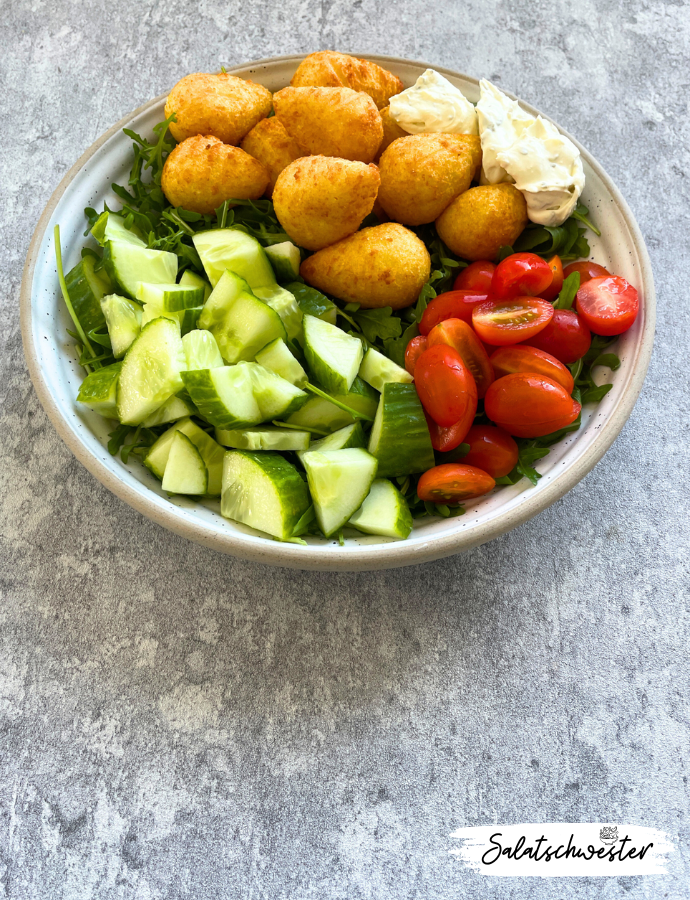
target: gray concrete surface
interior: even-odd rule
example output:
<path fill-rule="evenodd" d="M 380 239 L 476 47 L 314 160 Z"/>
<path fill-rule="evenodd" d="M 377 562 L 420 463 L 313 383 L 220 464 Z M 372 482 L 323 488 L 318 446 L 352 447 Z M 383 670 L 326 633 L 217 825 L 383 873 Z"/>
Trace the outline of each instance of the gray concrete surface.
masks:
<path fill-rule="evenodd" d="M 690 6 L 669 0 L 398 1 L 322 0 L 80 3 L 2 0 L 1 10 L 0 264 L 2 295 L 0 637 L 0 896 L 20 900 L 268 898 L 631 898 L 690 898 L 687 770 L 690 733 L 688 697 L 688 226 Z M 57 437 L 35 397 L 23 359 L 18 324 L 19 277 L 34 222 L 63 173 L 103 129 L 189 71 L 322 47 L 404 55 L 490 77 L 552 115 L 587 145 L 621 186 L 648 241 L 658 282 L 659 322 L 656 350 L 646 387 L 628 424 L 605 459 L 575 490 L 535 520 L 466 556 L 405 570 L 342 576 L 271 570 L 217 555 L 159 529 L 113 497 L 76 462 Z M 639 823 L 667 830 L 678 846 L 667 876 L 556 880 L 488 879 L 466 873 L 449 852 L 453 828 L 487 822 L 601 821 Z"/>

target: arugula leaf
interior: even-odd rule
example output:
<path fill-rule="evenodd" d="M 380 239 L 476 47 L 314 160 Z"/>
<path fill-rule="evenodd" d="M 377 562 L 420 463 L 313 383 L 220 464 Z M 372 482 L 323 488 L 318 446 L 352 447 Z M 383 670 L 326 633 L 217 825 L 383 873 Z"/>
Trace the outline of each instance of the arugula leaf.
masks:
<path fill-rule="evenodd" d="M 292 533 L 292 537 L 298 537 L 303 534 L 308 533 L 309 527 L 316 517 L 314 505 L 312 504 L 301 517 L 295 526 Z"/>
<path fill-rule="evenodd" d="M 500 262 L 515 252 L 511 246 L 507 245 L 504 245 L 500 247 L 498 252 L 496 256 L 496 263 Z M 525 249 L 531 249 L 530 247 Z"/>
<path fill-rule="evenodd" d="M 397 338 L 384 340 L 384 346 L 385 354 L 394 362 L 403 368 L 405 364 L 405 351 L 409 342 L 420 333 L 416 321 L 415 321 L 404 330 L 401 337 Z"/>
<path fill-rule="evenodd" d="M 580 258 L 589 256 L 590 248 L 585 235 L 588 228 L 598 235 L 601 234 L 588 218 L 588 209 L 583 205 L 579 203 L 572 215 L 560 226 L 543 226 L 532 223 L 527 226 L 514 244 L 513 251 L 518 252 L 531 251 L 545 258 L 558 254 L 563 262 L 567 262 Z M 584 224 L 584 228 L 579 228 L 579 223 Z"/>
<path fill-rule="evenodd" d="M 588 208 L 581 203 L 578 203 L 572 214 L 572 217 L 580 221 L 597 236 L 602 236 L 600 231 L 588 218 L 589 213 Z"/>
<path fill-rule="evenodd" d="M 582 403 L 585 404 L 591 402 L 599 402 L 611 389 L 613 385 L 610 383 L 609 383 L 593 387 L 584 392 L 582 396 Z"/>
<path fill-rule="evenodd" d="M 604 366 L 609 368 L 613 371 L 617 370 L 621 364 L 619 357 L 613 353 L 608 353 L 597 356 L 590 364 L 590 370 L 596 366 Z"/>
<path fill-rule="evenodd" d="M 526 441 L 518 439 L 519 452 L 517 464 L 511 472 L 507 475 L 496 479 L 496 484 L 515 484 L 524 477 L 528 478 L 534 486 L 542 476 L 536 470 L 533 466 L 533 463 L 547 455 L 549 452 L 548 448 L 538 446 L 539 440 L 534 440 Z"/>
<path fill-rule="evenodd" d="M 378 309 L 360 310 L 352 314 L 356 322 L 369 342 L 383 341 L 400 337 L 402 332 L 402 324 L 399 318 L 392 315 L 393 311 L 391 307 L 383 307 Z"/>
<path fill-rule="evenodd" d="M 580 274 L 577 272 L 572 272 L 564 281 L 560 292 L 557 299 L 552 306 L 556 309 L 568 310 L 572 308 L 575 299 L 580 286 Z"/>

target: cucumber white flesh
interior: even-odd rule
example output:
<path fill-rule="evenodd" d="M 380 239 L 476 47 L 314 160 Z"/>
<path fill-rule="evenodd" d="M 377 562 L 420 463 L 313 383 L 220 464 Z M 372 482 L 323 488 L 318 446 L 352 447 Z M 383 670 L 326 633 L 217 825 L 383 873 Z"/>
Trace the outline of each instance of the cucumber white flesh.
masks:
<path fill-rule="evenodd" d="M 139 285 L 143 282 L 168 284 L 175 282 L 178 263 L 177 256 L 171 252 L 155 250 L 124 241 L 108 241 L 104 248 L 104 265 L 109 275 L 117 287 L 129 297 L 135 299 Z"/>
<path fill-rule="evenodd" d="M 78 401 L 106 418 L 117 418 L 117 385 L 122 363 L 118 362 L 109 366 L 98 369 L 87 375 L 81 385 L 77 397 Z"/>
<path fill-rule="evenodd" d="M 113 284 L 104 267 L 96 268 L 99 261 L 92 256 L 85 256 L 75 267 L 68 272 L 65 278 L 69 296 L 76 314 L 86 332 L 102 327 L 105 323 L 100 301 L 103 296 L 112 292 Z"/>
<path fill-rule="evenodd" d="M 209 283 L 197 273 L 187 269 L 184 272 L 180 278 L 179 284 L 182 286 L 190 286 L 203 289 L 203 298 L 202 303 L 205 303 L 210 295 L 212 289 Z"/>
<path fill-rule="evenodd" d="M 209 435 L 188 418 L 178 421 L 159 438 L 149 450 L 144 460 L 144 464 L 161 480 L 163 479 L 173 439 L 176 432 L 180 431 L 192 441 L 201 455 L 208 472 L 208 496 L 220 496 L 222 481 L 222 467 L 225 450 Z"/>
<path fill-rule="evenodd" d="M 197 328 L 198 320 L 203 309 L 201 306 L 188 309 L 173 311 L 169 311 L 161 310 L 156 304 L 146 303 L 143 310 L 142 321 L 142 327 L 154 319 L 160 317 L 166 317 L 178 323 L 182 337 Z"/>
<path fill-rule="evenodd" d="M 306 470 L 310 492 L 313 500 L 317 521 L 325 536 L 328 537 L 344 525 L 362 504 L 368 493 L 377 471 L 377 460 L 365 450 L 360 448 L 352 448 L 330 451 L 309 451 L 301 457 Z"/>
<path fill-rule="evenodd" d="M 157 318 L 144 327 L 125 355 L 118 383 L 118 417 L 123 424 L 137 425 L 141 423 L 171 397 L 182 389 L 183 385 L 181 374 L 185 368 L 186 362 L 178 325 L 168 318 Z"/>
<path fill-rule="evenodd" d="M 208 473 L 200 453 L 192 441 L 182 431 L 177 431 L 173 437 L 167 462 L 162 482 L 162 487 L 166 492 L 193 495 L 203 495 L 207 493 L 208 479 Z"/>
<path fill-rule="evenodd" d="M 320 292 L 301 282 L 295 282 L 286 285 L 286 289 L 294 295 L 304 315 L 311 315 L 336 326 L 337 314 L 337 306 Z"/>
<path fill-rule="evenodd" d="M 288 424 L 319 429 L 328 432 L 332 432 L 351 424 L 355 421 L 352 415 L 329 401 L 317 396 L 311 397 L 303 407 L 287 419 Z M 350 390 L 347 394 L 338 395 L 334 394 L 332 396 L 356 411 L 370 417 L 376 416 L 379 394 L 357 376 L 354 381 Z"/>
<path fill-rule="evenodd" d="M 244 232 L 230 228 L 201 232 L 194 235 L 193 241 L 212 287 L 215 288 L 226 269 L 234 272 L 247 281 L 251 289 L 275 285 L 276 281 L 272 268 L 264 250 L 257 240 Z"/>
<path fill-rule="evenodd" d="M 279 338 L 266 345 L 256 356 L 256 362 L 298 387 L 303 387 L 308 381 L 308 376 L 302 367 L 283 340 Z"/>
<path fill-rule="evenodd" d="M 252 360 L 265 345 L 277 338 L 287 339 L 286 332 L 279 315 L 251 293 L 246 282 L 236 274 L 226 270 L 221 277 L 205 305 L 197 323 L 199 328 L 211 331 L 216 339 L 223 358 L 229 364 L 242 360 Z"/>
<path fill-rule="evenodd" d="M 191 402 L 178 395 L 172 397 L 146 419 L 142 422 L 142 427 L 147 428 L 153 428 L 160 425 L 170 423 L 192 415 L 196 415 L 197 411 Z"/>
<path fill-rule="evenodd" d="M 382 390 L 385 383 L 413 383 L 413 377 L 403 368 L 399 366 L 383 354 L 373 348 L 369 348 L 365 354 L 358 375 L 366 382 L 378 391 Z"/>
<path fill-rule="evenodd" d="M 401 539 L 407 538 L 413 527 L 413 521 L 407 502 L 400 492 L 391 482 L 385 479 L 376 479 L 372 485 L 370 491 L 363 504 L 349 520 L 348 524 L 365 533 Z"/>
<path fill-rule="evenodd" d="M 91 230 L 92 235 L 98 243 L 103 246 L 109 241 L 113 240 L 122 241 L 142 247 L 146 246 L 145 242 L 139 229 L 134 225 L 130 228 L 126 227 L 124 218 L 120 215 L 110 212 L 104 212 L 99 217 Z"/>
<path fill-rule="evenodd" d="M 299 271 L 301 260 L 301 254 L 299 249 L 293 242 L 288 241 L 266 247 L 265 250 L 274 272 L 276 280 L 280 283 L 291 282 L 295 280 L 299 275 Z"/>
<path fill-rule="evenodd" d="M 343 396 L 339 395 L 337 399 L 359 412 L 369 417 L 374 417 L 378 407 L 379 399 L 380 394 L 358 376 L 354 380 L 347 394 Z"/>
<path fill-rule="evenodd" d="M 191 370 L 216 368 L 225 365 L 217 343 L 211 331 L 196 329 L 189 332 L 182 337 L 182 341 L 187 362 L 186 369 Z"/>
<path fill-rule="evenodd" d="M 142 325 L 142 309 L 139 305 L 128 299 L 115 294 L 110 294 L 101 298 L 100 304 L 106 322 L 114 356 L 118 358 L 123 356 L 140 333 Z"/>
<path fill-rule="evenodd" d="M 363 429 L 361 423 L 357 422 L 342 428 L 318 440 L 312 440 L 308 451 L 327 451 L 354 448 L 363 448 L 367 445 Z M 303 453 L 301 452 L 297 454 L 302 459 Z"/>
<path fill-rule="evenodd" d="M 237 365 L 247 368 L 251 373 L 254 396 L 261 412 L 262 421 L 286 418 L 299 409 L 307 402 L 309 395 L 278 375 L 255 362 L 242 362 Z"/>
<path fill-rule="evenodd" d="M 232 428 L 260 424 L 264 419 L 254 394 L 254 382 L 251 369 L 248 365 L 234 365 L 202 370 L 185 371 L 182 376 L 193 403 L 198 408 L 200 415 L 213 425 L 220 428 Z"/>
<path fill-rule="evenodd" d="M 221 506 L 221 515 L 283 540 L 290 538 L 299 520 L 310 506 L 309 492 L 306 484 L 294 466 L 278 454 L 240 451 L 230 451 L 225 454 Z"/>
<path fill-rule="evenodd" d="M 422 407 L 413 385 L 391 383 L 384 385 L 369 440 L 368 450 L 379 460 L 379 477 L 396 477 L 425 471 L 436 465 L 428 428 Z"/>
<path fill-rule="evenodd" d="M 306 451 L 309 447 L 311 435 L 306 432 L 276 427 L 264 426 L 246 429 L 236 429 L 230 430 L 216 429 L 216 440 L 224 446 L 240 450 L 283 451 Z"/>
<path fill-rule="evenodd" d="M 302 331 L 303 313 L 292 293 L 277 285 L 267 288 L 254 288 L 253 293 L 263 301 L 280 316 L 289 339 L 294 340 L 302 337 Z"/>
<path fill-rule="evenodd" d="M 341 329 L 313 316 L 307 315 L 304 319 L 304 345 L 307 364 L 314 378 L 325 392 L 341 394 L 348 392 L 358 372 L 363 356 L 363 346 L 360 340 L 349 335 Z"/>
<path fill-rule="evenodd" d="M 142 282 L 138 287 L 136 299 L 141 302 L 158 308 L 161 313 L 184 310 L 202 306 L 204 302 L 204 291 L 202 287 L 178 284 L 153 284 Z"/>

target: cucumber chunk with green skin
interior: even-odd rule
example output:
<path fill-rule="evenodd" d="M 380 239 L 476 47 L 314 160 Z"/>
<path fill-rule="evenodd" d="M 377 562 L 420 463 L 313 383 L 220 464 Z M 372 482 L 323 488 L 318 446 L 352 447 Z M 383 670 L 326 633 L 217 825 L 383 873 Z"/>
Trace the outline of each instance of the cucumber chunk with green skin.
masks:
<path fill-rule="evenodd" d="M 84 257 L 65 277 L 66 284 L 69 296 L 76 314 L 85 332 L 100 328 L 105 324 L 105 320 L 100 303 L 102 296 L 113 292 L 113 282 L 103 267 L 97 268 L 100 261 L 89 255 Z"/>
<path fill-rule="evenodd" d="M 283 339 L 279 338 L 266 345 L 256 356 L 256 362 L 298 387 L 303 387 L 308 381 L 308 376 Z"/>
<path fill-rule="evenodd" d="M 168 284 L 175 282 L 178 263 L 176 254 L 166 251 L 148 249 L 144 246 L 120 240 L 105 243 L 103 260 L 107 272 L 115 284 L 126 296 L 135 299 L 139 285 L 143 282 Z"/>
<path fill-rule="evenodd" d="M 405 370 L 381 353 L 373 348 L 369 348 L 365 354 L 359 370 L 359 376 L 366 382 L 378 391 L 382 391 L 384 383 L 405 383 L 409 384 L 413 382 L 413 377 Z"/>
<path fill-rule="evenodd" d="M 361 506 L 369 491 L 377 471 L 377 460 L 365 450 L 360 448 L 351 448 L 331 451 L 310 451 L 302 455 L 302 461 L 305 468 L 318 523 L 325 536 L 328 537 L 342 527 Z"/>
<path fill-rule="evenodd" d="M 144 465 L 151 470 L 156 477 L 162 480 L 164 475 L 173 439 L 176 432 L 180 431 L 192 441 L 199 451 L 208 471 L 208 496 L 220 496 L 222 481 L 222 469 L 225 450 L 214 439 L 188 418 L 178 421 L 159 438 L 149 450 L 144 460 Z"/>
<path fill-rule="evenodd" d="M 91 234 L 101 246 L 112 240 L 122 241 L 141 247 L 147 246 L 139 229 L 134 224 L 130 229 L 126 226 L 124 218 L 120 215 L 107 211 L 101 214 L 91 230 Z"/>
<path fill-rule="evenodd" d="M 162 487 L 166 492 L 190 495 L 203 495 L 207 493 L 208 481 L 208 473 L 200 453 L 192 441 L 183 432 L 178 430 L 173 436 L 162 482 Z"/>
<path fill-rule="evenodd" d="M 267 426 L 244 429 L 236 429 L 230 430 L 216 429 L 216 440 L 224 446 L 239 450 L 272 451 L 305 451 L 309 448 L 311 435 L 307 432 Z"/>
<path fill-rule="evenodd" d="M 293 242 L 287 241 L 266 247 L 265 250 L 274 272 L 276 279 L 279 283 L 291 282 L 298 278 L 301 261 L 301 254 L 299 249 Z"/>
<path fill-rule="evenodd" d="M 413 385 L 390 383 L 384 385 L 369 440 L 368 451 L 379 460 L 379 477 L 396 477 L 426 471 L 435 465 L 434 453 L 423 409 Z"/>
<path fill-rule="evenodd" d="M 335 304 L 319 291 L 301 282 L 293 282 L 285 286 L 295 297 L 304 315 L 311 315 L 336 326 L 337 314 L 337 308 Z"/>
<path fill-rule="evenodd" d="M 202 370 L 185 371 L 181 376 L 193 402 L 198 409 L 201 416 L 211 424 L 219 428 L 232 428 L 260 424 L 264 419 L 254 394 L 254 381 L 250 367 L 246 365 L 234 365 Z"/>
<path fill-rule="evenodd" d="M 316 396 L 310 398 L 304 406 L 285 421 L 289 424 L 319 429 L 330 433 L 351 424 L 355 421 L 352 415 L 324 398 Z M 372 418 L 377 412 L 379 394 L 357 376 L 354 381 L 350 390 L 347 394 L 331 395 L 352 409 Z"/>
<path fill-rule="evenodd" d="M 247 281 L 251 288 L 270 287 L 276 283 L 274 273 L 264 249 L 256 239 L 242 231 L 231 228 L 225 228 L 201 232 L 193 235 L 193 241 L 212 287 L 215 288 L 226 270 L 232 271 Z"/>
<path fill-rule="evenodd" d="M 406 539 L 412 530 L 413 522 L 409 507 L 404 497 L 391 482 L 385 479 L 376 479 L 372 484 L 370 491 L 361 507 L 357 511 L 349 520 L 348 524 L 365 533 L 401 539 Z"/>
<path fill-rule="evenodd" d="M 77 397 L 78 401 L 106 418 L 117 418 L 117 385 L 122 363 L 118 362 L 112 365 L 98 369 L 88 374 L 82 383 Z"/>
<path fill-rule="evenodd" d="M 168 400 L 157 410 L 141 423 L 143 428 L 153 428 L 160 425 L 170 423 L 189 416 L 197 414 L 197 411 L 191 402 L 176 394 Z"/>
<path fill-rule="evenodd" d="M 250 370 L 252 379 L 254 396 L 259 406 L 263 421 L 285 418 L 298 410 L 307 402 L 309 395 L 286 380 L 255 362 L 241 362 L 237 366 L 243 366 Z"/>
<path fill-rule="evenodd" d="M 182 338 L 187 364 L 187 370 L 208 369 L 222 367 L 224 363 L 217 343 L 212 333 L 202 329 L 195 329 L 185 334 Z"/>
<path fill-rule="evenodd" d="M 307 510 L 311 503 L 307 486 L 295 467 L 279 454 L 242 451 L 228 451 L 225 456 L 223 472 L 223 485 L 221 503 L 221 514 L 225 517 L 237 521 L 282 540 L 288 540 L 292 535 L 296 525 Z"/>
<path fill-rule="evenodd" d="M 127 298 L 114 294 L 110 294 L 101 298 L 100 304 L 108 329 L 113 354 L 117 359 L 123 356 L 140 333 L 142 326 L 142 310 L 140 306 Z"/>
<path fill-rule="evenodd" d="M 318 440 L 312 440 L 308 451 L 327 451 L 354 448 L 364 448 L 367 444 L 361 423 L 357 422 L 342 428 Z M 299 452 L 298 455 L 302 460 L 303 452 Z"/>
<path fill-rule="evenodd" d="M 137 289 L 136 299 L 140 302 L 156 307 L 161 313 L 181 311 L 196 307 L 201 307 L 204 303 L 204 291 L 202 287 L 178 284 L 151 284 L 142 282 Z"/>
<path fill-rule="evenodd" d="M 185 368 L 186 362 L 178 324 L 164 317 L 154 320 L 146 325 L 130 347 L 125 356 L 119 378 L 117 403 L 118 417 L 123 424 L 137 425 L 141 423 L 171 397 L 182 389 L 183 385 L 181 374 Z"/>
<path fill-rule="evenodd" d="M 358 376 L 354 380 L 349 391 L 346 395 L 338 395 L 338 399 L 357 411 L 367 416 L 374 417 L 378 407 L 379 399 L 380 394 Z"/>
<path fill-rule="evenodd" d="M 277 338 L 287 339 L 287 335 L 280 316 L 262 301 L 253 295 L 244 279 L 230 271 L 225 271 L 221 277 L 205 305 L 197 323 L 199 328 L 211 331 L 216 339 L 224 360 L 230 364 L 243 360 L 252 360 L 265 345 Z"/>
<path fill-rule="evenodd" d="M 256 288 L 252 291 L 280 316 L 289 339 L 294 340 L 301 338 L 302 334 L 303 313 L 293 294 L 284 288 L 276 285 L 269 288 Z"/>
<path fill-rule="evenodd" d="M 202 303 L 205 303 L 210 295 L 212 289 L 209 283 L 197 273 L 188 269 L 185 270 L 180 278 L 179 284 L 182 286 L 190 286 L 203 289 L 203 298 Z"/>
<path fill-rule="evenodd" d="M 349 335 L 341 329 L 313 316 L 308 315 L 304 316 L 304 342 L 305 354 L 308 366 L 318 384 L 328 393 L 343 394 L 348 392 L 358 372 L 363 356 L 363 347 L 360 340 Z"/>
<path fill-rule="evenodd" d="M 142 327 L 154 319 L 160 317 L 165 317 L 178 323 L 182 337 L 196 329 L 199 317 L 203 309 L 201 306 L 192 308 L 174 311 L 167 311 L 159 309 L 155 304 L 148 303 L 144 306 L 142 318 Z"/>

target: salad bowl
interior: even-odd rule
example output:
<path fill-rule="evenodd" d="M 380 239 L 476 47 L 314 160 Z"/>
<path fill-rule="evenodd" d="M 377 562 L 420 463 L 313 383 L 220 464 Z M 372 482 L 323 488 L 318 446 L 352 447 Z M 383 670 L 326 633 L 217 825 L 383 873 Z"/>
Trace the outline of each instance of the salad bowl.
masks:
<path fill-rule="evenodd" d="M 346 537 L 342 546 L 337 539 L 307 537 L 306 544 L 274 542 L 257 532 L 222 517 L 218 501 L 199 502 L 183 496 L 168 496 L 153 475 L 133 456 L 127 464 L 107 452 L 109 422 L 75 402 L 83 374 L 66 330 L 71 324 L 60 294 L 53 241 L 53 225 L 61 226 L 65 270 L 78 263 L 85 228 L 84 207 L 108 205 L 117 210 L 119 202 L 109 185 L 126 182 L 131 162 L 131 141 L 121 130 L 126 127 L 146 136 L 164 117 L 165 94 L 150 101 L 121 120 L 97 140 L 71 168 L 52 195 L 38 223 L 27 254 L 21 290 L 21 322 L 23 342 L 30 375 L 39 398 L 56 430 L 83 465 L 118 497 L 151 520 L 187 538 L 226 553 L 265 564 L 315 570 L 371 570 L 422 563 L 465 551 L 519 526 L 561 498 L 591 470 L 614 441 L 629 416 L 643 384 L 653 345 L 655 301 L 651 266 L 640 230 L 620 192 L 595 159 L 570 136 L 582 154 L 587 183 L 582 198 L 602 236 L 588 235 L 593 259 L 638 287 L 641 300 L 640 314 L 631 329 L 619 337 L 613 348 L 622 363 L 615 372 L 597 368 L 600 382 L 611 381 L 613 387 L 598 404 L 583 407 L 581 428 L 554 446 L 536 467 L 542 477 L 535 487 L 526 479 L 466 504 L 464 516 L 419 519 L 408 540 L 399 541 L 360 534 Z M 286 86 L 304 56 L 289 56 L 263 60 L 226 70 L 231 74 L 250 79 L 274 91 Z M 367 58 L 394 72 L 408 88 L 428 66 L 424 63 L 370 54 Z M 448 69 L 436 68 L 475 103 L 479 97 L 479 81 Z M 535 116 L 539 112 L 521 100 L 521 105 Z"/>

